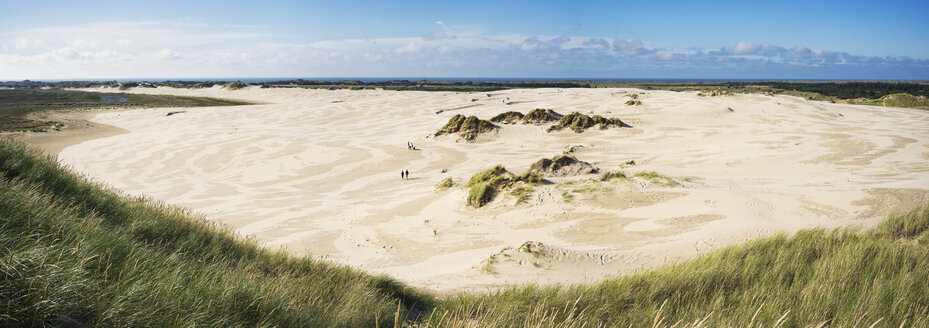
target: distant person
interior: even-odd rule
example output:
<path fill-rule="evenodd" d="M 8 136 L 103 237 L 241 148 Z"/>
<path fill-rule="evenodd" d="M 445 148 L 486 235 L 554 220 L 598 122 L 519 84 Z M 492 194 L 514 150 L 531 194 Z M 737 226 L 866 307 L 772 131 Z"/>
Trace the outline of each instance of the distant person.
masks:
<path fill-rule="evenodd" d="M 405 179 L 405 171 L 401 170 L 401 178 L 402 180 Z"/>
<path fill-rule="evenodd" d="M 405 170 L 405 173 L 406 179 L 409 179 L 409 171 L 407 170 Z"/>

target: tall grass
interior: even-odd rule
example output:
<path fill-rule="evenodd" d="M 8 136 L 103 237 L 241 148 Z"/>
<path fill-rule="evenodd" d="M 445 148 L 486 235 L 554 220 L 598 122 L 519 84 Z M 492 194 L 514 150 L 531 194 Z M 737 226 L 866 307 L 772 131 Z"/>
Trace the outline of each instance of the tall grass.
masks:
<path fill-rule="evenodd" d="M 648 326 L 660 320 L 666 326 L 752 327 L 882 327 L 929 327 L 929 204 L 904 215 L 890 217 L 877 227 L 868 231 L 815 229 L 801 231 L 791 236 L 782 234 L 723 249 L 696 259 L 654 270 L 593 284 L 562 286 L 523 286 L 477 295 L 460 294 L 441 303 L 424 322 L 429 326 L 476 326 L 485 327 L 536 326 L 559 327 L 604 326 L 609 327 Z"/>
<path fill-rule="evenodd" d="M 389 325 L 401 303 L 402 309 L 423 308 L 432 304 L 432 296 L 408 288 L 390 278 L 366 274 L 345 266 L 290 256 L 280 251 L 270 251 L 235 236 L 225 229 L 193 217 L 183 210 L 140 199 L 128 199 L 65 170 L 52 161 L 16 142 L 0 137 L 0 272 L 0 326 L 291 326 L 348 327 Z"/>

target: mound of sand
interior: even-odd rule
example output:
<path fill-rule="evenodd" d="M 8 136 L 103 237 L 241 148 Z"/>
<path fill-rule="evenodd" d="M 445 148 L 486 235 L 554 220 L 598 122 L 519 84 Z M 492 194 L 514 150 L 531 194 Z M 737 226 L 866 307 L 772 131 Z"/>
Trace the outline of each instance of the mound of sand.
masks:
<path fill-rule="evenodd" d="M 525 117 L 522 113 L 515 111 L 508 111 L 497 115 L 489 120 L 494 123 L 507 124 L 515 124 L 521 121 Z"/>
<path fill-rule="evenodd" d="M 577 133 L 580 133 L 593 126 L 598 125 L 600 129 L 605 129 L 613 126 L 620 127 L 629 126 L 617 118 L 605 118 L 599 115 L 590 116 L 576 112 L 570 114 L 561 118 L 558 122 L 547 129 L 548 132 L 557 131 L 561 130 L 565 128 L 569 128 Z"/>
<path fill-rule="evenodd" d="M 541 242 L 533 241 L 527 241 L 517 248 L 508 247 L 493 255 L 482 263 L 481 270 L 486 273 L 493 274 L 512 272 L 531 273 L 526 270 L 535 270 L 547 272 L 547 274 L 570 274 L 580 267 L 597 267 L 606 266 L 614 262 L 614 257 L 606 254 L 578 251 L 547 245 Z"/>
<path fill-rule="evenodd" d="M 563 115 L 556 112 L 551 109 L 541 108 L 536 108 L 526 114 L 522 119 L 524 124 L 540 124 L 557 121 L 561 119 Z"/>
<path fill-rule="evenodd" d="M 559 155 L 550 159 L 546 158 L 540 160 L 531 165 L 529 171 L 535 173 L 550 176 L 572 176 L 597 173 L 600 170 L 587 162 L 581 161 L 570 155 Z"/>
<path fill-rule="evenodd" d="M 449 134 L 457 134 L 463 139 L 469 141 L 475 140 L 480 134 L 493 131 L 499 127 L 486 120 L 482 120 L 475 116 L 466 116 L 459 114 L 457 114 L 449 119 L 448 123 L 433 135 L 436 137 Z"/>
<path fill-rule="evenodd" d="M 476 208 L 482 207 L 493 200 L 497 194 L 504 190 L 508 190 L 512 188 L 518 183 L 522 183 L 532 185 L 543 183 L 544 179 L 533 171 L 528 171 L 523 174 L 518 176 L 508 171 L 501 164 L 494 167 L 480 172 L 471 177 L 465 186 L 470 188 L 467 200 L 467 204 Z"/>

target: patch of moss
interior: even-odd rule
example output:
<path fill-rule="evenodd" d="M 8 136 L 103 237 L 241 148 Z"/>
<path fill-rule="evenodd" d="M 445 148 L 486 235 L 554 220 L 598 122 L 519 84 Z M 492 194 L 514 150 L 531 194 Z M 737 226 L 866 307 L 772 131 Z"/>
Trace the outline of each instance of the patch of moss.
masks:
<path fill-rule="evenodd" d="M 590 116 L 576 112 L 574 112 L 563 117 L 554 125 L 548 128 L 547 132 L 558 131 L 565 128 L 569 128 L 577 133 L 580 133 L 591 127 L 599 125 L 599 129 L 605 129 L 612 126 L 621 127 L 628 126 L 618 118 L 605 118 L 599 115 Z"/>

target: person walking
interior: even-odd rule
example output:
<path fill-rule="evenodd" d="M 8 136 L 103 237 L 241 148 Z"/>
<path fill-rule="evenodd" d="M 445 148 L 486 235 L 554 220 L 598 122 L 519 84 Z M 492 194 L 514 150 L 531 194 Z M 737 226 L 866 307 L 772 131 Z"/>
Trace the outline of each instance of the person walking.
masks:
<path fill-rule="evenodd" d="M 409 179 L 409 171 L 407 170 L 405 170 L 405 173 L 406 179 Z"/>
<path fill-rule="evenodd" d="M 405 171 L 403 170 L 401 170 L 401 178 L 402 180 L 405 179 Z"/>

